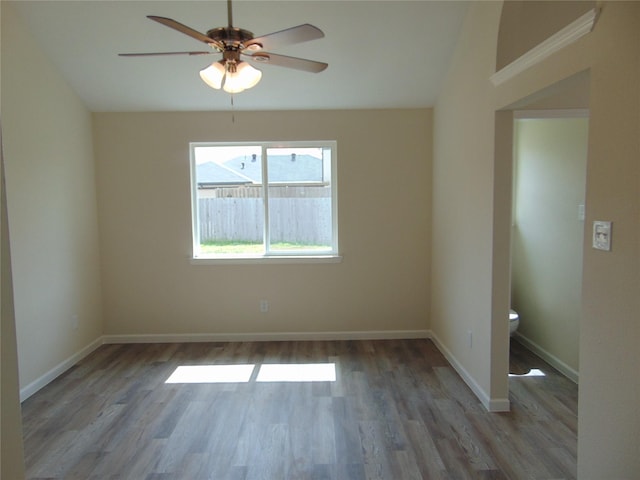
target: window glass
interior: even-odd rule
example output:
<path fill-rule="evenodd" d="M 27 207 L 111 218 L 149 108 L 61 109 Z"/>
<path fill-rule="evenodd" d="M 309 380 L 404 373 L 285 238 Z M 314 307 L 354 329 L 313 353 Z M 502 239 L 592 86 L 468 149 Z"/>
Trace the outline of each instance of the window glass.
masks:
<path fill-rule="evenodd" d="M 300 250 L 332 251 L 331 168 L 331 149 L 319 147 L 315 148 L 267 148 L 267 166 L 269 185 L 268 200 L 270 251 L 289 252 Z"/>
<path fill-rule="evenodd" d="M 298 143 L 292 144 L 191 144 L 193 212 L 194 258 L 243 257 L 281 255 L 323 255 L 337 253 L 336 209 L 334 185 L 335 144 L 306 144 Z"/>

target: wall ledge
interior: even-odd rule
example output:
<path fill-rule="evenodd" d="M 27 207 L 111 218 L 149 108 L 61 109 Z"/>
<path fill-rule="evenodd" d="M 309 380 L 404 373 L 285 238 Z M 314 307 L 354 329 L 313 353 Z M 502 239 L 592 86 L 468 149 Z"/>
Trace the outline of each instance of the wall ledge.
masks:
<path fill-rule="evenodd" d="M 589 109 L 545 109 L 541 110 L 535 109 L 537 110 L 517 110 L 513 111 L 513 119 L 517 120 L 520 119 L 555 119 L 578 118 L 589 118 L 590 114 Z"/>
<path fill-rule="evenodd" d="M 569 45 L 588 33 L 592 31 L 598 16 L 599 10 L 595 8 L 586 13 L 512 62 L 494 74 L 490 78 L 495 87 L 511 79 L 527 69 L 539 63 L 546 58 Z"/>

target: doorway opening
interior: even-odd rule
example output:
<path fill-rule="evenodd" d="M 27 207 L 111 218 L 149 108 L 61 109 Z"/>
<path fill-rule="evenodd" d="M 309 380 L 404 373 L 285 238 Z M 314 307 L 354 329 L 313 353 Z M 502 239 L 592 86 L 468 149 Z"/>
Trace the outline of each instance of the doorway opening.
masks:
<path fill-rule="evenodd" d="M 582 259 L 583 255 L 586 173 L 588 134 L 588 109 L 570 109 L 566 110 L 521 110 L 514 113 L 513 185 L 511 237 L 511 308 L 518 314 L 518 328 L 511 336 L 577 384 L 579 374 L 579 331 L 581 306 Z"/>
<path fill-rule="evenodd" d="M 494 195 L 494 262 L 493 295 L 494 303 L 493 322 L 500 331 L 494 337 L 497 351 L 504 355 L 500 364 L 504 366 L 504 381 L 511 391 L 514 376 L 509 380 L 509 344 L 521 346 L 528 351 L 535 349 L 534 344 L 545 345 L 549 339 L 545 337 L 554 328 L 548 328 L 546 333 L 538 335 L 529 324 L 529 309 L 524 302 L 521 289 L 527 288 L 513 274 L 516 261 L 511 254 L 521 247 L 518 226 L 514 224 L 516 209 L 511 207 L 516 200 L 516 176 L 517 133 L 516 123 L 527 118 L 538 119 L 558 120 L 564 117 L 581 117 L 588 122 L 590 82 L 590 70 L 585 70 L 517 101 L 496 112 L 495 136 Z M 561 371 L 561 363 L 553 366 L 577 383 L 578 377 L 577 353 L 579 349 L 578 332 L 580 316 L 580 302 L 582 254 L 577 252 L 579 271 L 575 275 L 579 293 L 570 300 L 578 310 L 573 346 L 576 362 L 571 366 L 571 360 L 562 360 L 569 368 Z M 584 249 L 584 224 L 581 220 L 583 201 L 573 201 L 566 219 L 582 232 L 581 241 Z M 509 337 L 509 306 L 519 313 L 521 324 L 513 337 Z M 554 207 L 541 207 L 544 197 L 538 189 L 534 205 L 545 212 Z M 542 264 L 552 262 L 551 257 L 534 257 L 532 261 Z M 539 223 L 533 232 L 544 233 L 544 223 Z M 583 199 L 585 183 L 584 176 L 581 181 Z M 546 235 L 551 236 L 557 232 L 551 228 Z M 552 251 L 557 243 L 550 242 Z M 540 358 L 542 351 L 534 351 Z M 535 364 L 530 368 L 539 368 Z M 589 141 L 587 133 L 585 142 Z M 526 343 L 527 338 L 532 341 Z"/>

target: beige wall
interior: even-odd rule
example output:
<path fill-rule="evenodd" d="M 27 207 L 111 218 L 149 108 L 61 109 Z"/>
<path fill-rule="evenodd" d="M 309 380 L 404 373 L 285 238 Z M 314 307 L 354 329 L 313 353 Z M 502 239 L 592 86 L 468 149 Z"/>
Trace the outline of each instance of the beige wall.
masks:
<path fill-rule="evenodd" d="M 593 32 L 494 89 L 488 81 L 496 63 L 486 50 L 495 47 L 500 4 L 479 1 L 471 6 L 445 88 L 434 112 L 433 223 L 432 328 L 477 383 L 485 388 L 507 375 L 501 362 L 503 345 L 496 341 L 492 353 L 467 348 L 463 341 L 465 329 L 475 325 L 494 337 L 503 333 L 494 328 L 504 306 L 495 301 L 492 309 L 488 303 L 510 287 L 504 277 L 508 249 L 491 248 L 501 239 L 492 235 L 490 210 L 499 228 L 510 213 L 503 205 L 492 204 L 494 197 L 507 196 L 512 184 L 497 174 L 508 150 L 502 143 L 512 141 L 502 115 L 496 115 L 496 131 L 493 120 L 495 110 L 507 109 L 553 84 L 589 69 L 590 73 L 590 114 L 586 193 L 586 226 L 597 220 L 614 221 L 613 251 L 597 251 L 584 244 L 580 338 L 580 384 L 578 446 L 578 478 L 583 479 L 633 479 L 640 470 L 640 458 L 637 441 L 640 423 L 636 410 L 640 391 L 638 365 L 640 361 L 640 325 L 638 321 L 640 273 L 640 200 L 638 194 L 640 182 L 640 54 L 640 2 L 605 2 Z M 446 192 L 454 190 L 464 192 L 459 198 Z M 525 30 L 512 26 L 514 36 Z M 493 298 L 485 286 L 493 283 Z M 492 271 L 491 265 L 499 265 L 501 269 Z M 464 260 L 456 265 L 457 256 Z"/>
<path fill-rule="evenodd" d="M 492 296 L 491 288 L 493 224 L 493 174 L 494 92 L 489 80 L 494 68 L 497 31 L 500 14 L 500 4 L 481 2 L 472 4 L 465 20 L 450 71 L 435 107 L 434 122 L 432 290 L 431 324 L 437 340 L 459 364 L 458 370 L 476 384 L 476 392 L 488 407 L 501 409 L 507 397 L 506 373 L 508 366 L 507 339 L 507 304 L 503 306 L 504 314 L 503 331 L 491 332 Z M 504 377 L 491 379 L 492 334 L 502 336 L 502 356 L 495 361 L 502 362 Z M 469 331 L 472 335 L 471 347 L 468 341 Z M 490 399 L 496 405 L 490 406 Z"/>
<path fill-rule="evenodd" d="M 303 332 L 426 331 L 428 326 L 430 189 L 432 111 L 410 110 L 283 112 L 235 112 L 235 123 L 230 113 L 94 113 L 94 138 L 98 172 L 99 218 L 101 229 L 105 329 L 107 334 L 241 334 Z M 247 141 L 251 140 L 337 140 L 340 250 L 344 261 L 336 264 L 254 265 L 191 265 L 191 235 L 189 141 Z M 261 298 L 270 301 L 269 313 L 258 311 Z"/>
<path fill-rule="evenodd" d="M 0 468 L 0 478 L 19 480 L 24 479 L 24 468 L 21 408 L 20 410 L 17 350 L 10 252 L 8 226 L 6 206 L 6 190 L 4 186 L 4 163 L 1 147 L 1 130 L 0 133 L 0 169 L 1 173 L 0 190 L 1 217 L 0 222 L 0 273 L 1 277 L 0 296 Z"/>
<path fill-rule="evenodd" d="M 576 381 L 579 368 L 579 324 L 581 312 L 581 294 L 584 221 L 578 215 L 579 205 L 584 205 L 588 132 L 588 118 L 533 118 L 517 120 L 515 125 L 514 176 L 514 222 L 512 230 L 512 278 L 511 305 L 521 315 L 518 336 Z"/>
<path fill-rule="evenodd" d="M 21 413 L 19 398 L 19 388 L 17 350 L 10 253 L 6 201 L 6 192 L 4 174 L 4 160 L 2 146 L 2 128 L 0 123 L 0 300 L 0 478 L 12 478 L 18 480 L 24 479 L 24 464 Z M 3 13 L 0 9 L 0 19 Z M 1 76 L 0 78 L 0 93 L 1 91 Z"/>
<path fill-rule="evenodd" d="M 98 174 L 106 333 L 286 332 L 291 331 L 412 330 L 432 327 L 441 344 L 487 403 L 505 401 L 507 361 L 508 248 L 502 233 L 509 217 L 510 174 L 504 153 L 508 115 L 494 113 L 579 72 L 590 69 L 590 122 L 586 196 L 588 225 L 595 219 L 614 221 L 613 252 L 592 251 L 585 243 L 580 350 L 579 479 L 632 478 L 640 469 L 637 436 L 640 426 L 636 406 L 640 393 L 639 304 L 640 120 L 640 4 L 633 2 L 605 3 L 594 32 L 495 89 L 488 80 L 495 69 L 501 2 L 474 2 L 469 10 L 452 66 L 434 113 L 433 209 L 430 198 L 430 111 L 237 113 L 233 124 L 229 114 L 96 114 L 93 121 Z M 8 8 L 2 3 L 2 116 L 5 132 L 10 224 L 22 383 L 31 381 L 101 334 L 96 258 L 98 254 L 92 181 L 90 116 L 59 78 Z M 284 134 L 287 140 L 321 137 L 338 140 L 341 249 L 344 263 L 329 265 L 192 266 L 188 260 L 190 243 L 187 141 L 211 140 L 273 139 Z M 267 297 L 273 306 L 268 315 L 259 315 L 257 301 Z M 80 327 L 77 332 L 68 327 L 73 313 L 79 313 Z M 40 244 L 37 235 L 45 225 L 51 234 Z M 509 29 L 515 36 L 524 31 L 515 26 Z M 430 257 L 433 287 L 428 283 Z M 469 347 L 468 330 L 474 335 Z M 432 210 L 433 235 L 429 229 Z"/>
<path fill-rule="evenodd" d="M 7 195 L 21 389 L 28 386 L 99 338 L 102 332 L 98 238 L 94 169 L 90 114 L 45 57 L 10 6 L 2 2 L 2 114 Z M 78 320 L 74 330 L 74 314 Z"/>

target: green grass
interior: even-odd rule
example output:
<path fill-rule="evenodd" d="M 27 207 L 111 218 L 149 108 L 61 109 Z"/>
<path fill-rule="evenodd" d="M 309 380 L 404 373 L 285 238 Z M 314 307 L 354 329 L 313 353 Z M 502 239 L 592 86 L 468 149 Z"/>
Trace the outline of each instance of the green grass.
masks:
<path fill-rule="evenodd" d="M 201 254 L 208 254 L 212 255 L 221 254 L 261 254 L 265 251 L 262 243 L 258 243 L 238 241 L 221 242 L 207 242 L 200 245 L 200 250 Z M 314 245 L 283 242 L 280 242 L 271 244 L 271 251 L 322 251 L 329 250 L 331 246 L 325 245 Z"/>

